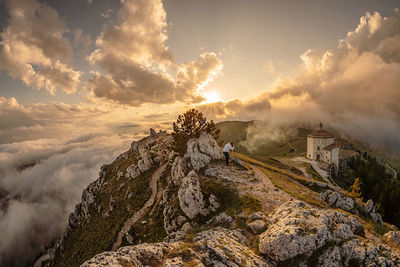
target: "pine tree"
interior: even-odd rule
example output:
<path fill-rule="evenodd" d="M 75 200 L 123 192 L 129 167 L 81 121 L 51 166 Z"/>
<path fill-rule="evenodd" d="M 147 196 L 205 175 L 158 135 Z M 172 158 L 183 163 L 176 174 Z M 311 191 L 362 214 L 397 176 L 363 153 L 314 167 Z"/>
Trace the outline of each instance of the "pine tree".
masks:
<path fill-rule="evenodd" d="M 190 109 L 183 114 L 178 116 L 177 121 L 173 123 L 173 130 L 172 134 L 174 138 L 174 150 L 181 154 L 181 155 L 185 153 L 187 148 L 186 146 L 187 142 L 190 138 L 198 138 L 202 132 L 206 132 L 212 135 L 214 139 L 218 138 L 220 133 L 220 129 L 216 129 L 214 121 L 207 122 L 206 117 L 202 113 L 195 109 Z"/>

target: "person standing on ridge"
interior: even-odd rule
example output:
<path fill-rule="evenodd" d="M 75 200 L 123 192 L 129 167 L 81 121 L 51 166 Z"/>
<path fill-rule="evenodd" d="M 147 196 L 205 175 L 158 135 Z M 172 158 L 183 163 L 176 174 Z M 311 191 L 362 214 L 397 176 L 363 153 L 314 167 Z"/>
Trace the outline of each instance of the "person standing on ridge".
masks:
<path fill-rule="evenodd" d="M 225 157 L 227 167 L 228 165 L 229 167 L 229 157 L 230 159 L 229 153 L 230 149 L 232 151 L 234 150 L 234 146 L 233 142 L 230 142 L 225 145 L 223 149 L 223 153 Z"/>

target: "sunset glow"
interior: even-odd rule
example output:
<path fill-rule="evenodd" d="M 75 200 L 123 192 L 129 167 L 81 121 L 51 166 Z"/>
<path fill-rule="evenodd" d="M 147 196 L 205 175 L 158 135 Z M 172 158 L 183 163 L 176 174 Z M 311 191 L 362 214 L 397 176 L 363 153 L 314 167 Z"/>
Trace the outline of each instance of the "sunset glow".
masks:
<path fill-rule="evenodd" d="M 207 99 L 201 103 L 204 104 L 214 103 L 217 102 L 222 101 L 222 100 L 218 92 L 214 91 L 210 91 L 212 92 L 203 93 L 202 96 Z"/>
<path fill-rule="evenodd" d="M 234 141 L 236 147 L 250 153 L 268 138 L 274 142 L 290 135 L 300 128 L 313 128 L 320 123 L 344 137 L 382 149 L 382 155 L 400 158 L 400 0 L 270 1 L 263 0 L 241 1 L 223 0 L 0 0 L 0 231 L 5 241 L 0 246 L 0 266 L 31 266 L 36 256 L 44 254 L 43 249 L 54 243 L 67 226 L 69 215 L 81 200 L 82 190 L 97 177 L 101 166 L 111 163 L 119 154 L 135 163 L 162 162 L 161 156 L 170 155 L 166 161 L 180 162 L 175 155 L 182 156 L 190 150 L 182 140 L 179 153 L 161 153 L 157 150 L 144 155 L 142 161 L 133 156 L 122 155 L 126 150 L 136 151 L 131 144 L 147 136 L 167 135 L 176 143 L 177 117 L 189 109 L 194 118 L 201 118 L 201 131 L 213 129 L 214 125 L 205 123 L 212 120 L 216 126 L 225 125 L 230 137 L 238 132 L 231 124 L 248 125 L 239 135 L 247 140 Z M 270 158 L 302 156 L 302 150 L 292 148 L 289 142 L 278 148 L 279 154 Z M 143 169 L 134 167 L 129 162 L 124 169 L 105 168 L 120 178 L 130 173 L 144 173 Z M 167 232 L 178 240 L 183 229 L 197 225 L 178 219 L 187 226 L 171 226 Z M 179 179 L 186 176 L 179 171 L 196 164 L 192 162 L 173 169 Z M 107 220 L 112 204 L 101 207 L 102 219 Z M 130 200 L 131 181 L 129 177 L 125 197 Z M 191 138 L 196 136 L 189 126 Z M 400 211 L 392 215 L 400 218 Z M 271 157 L 263 154 L 259 159 Z"/>

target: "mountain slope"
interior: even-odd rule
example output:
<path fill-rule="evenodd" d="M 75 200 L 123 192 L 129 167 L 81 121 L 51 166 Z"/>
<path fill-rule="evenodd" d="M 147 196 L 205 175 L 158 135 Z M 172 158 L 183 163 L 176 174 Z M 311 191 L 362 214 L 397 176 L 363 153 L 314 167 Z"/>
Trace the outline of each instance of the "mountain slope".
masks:
<path fill-rule="evenodd" d="M 221 149 L 210 135 L 204 133 L 197 139 L 190 139 L 187 145 L 187 153 L 182 157 L 170 150 L 172 137 L 164 133 L 154 134 L 138 142 L 134 142 L 129 150 L 117 158 L 112 164 L 102 167 L 99 178 L 84 190 L 82 201 L 70 217 L 68 228 L 63 236 L 49 252 L 51 258 L 45 264 L 49 266 L 160 266 L 347 266 L 375 264 L 393 266 L 400 263 L 400 257 L 396 238 L 399 234 L 392 226 L 381 221 L 372 204 L 365 205 L 359 200 L 349 198 L 343 191 L 311 177 L 307 178 L 299 171 L 282 163 L 271 164 L 238 154 L 230 166 L 225 166 Z"/>

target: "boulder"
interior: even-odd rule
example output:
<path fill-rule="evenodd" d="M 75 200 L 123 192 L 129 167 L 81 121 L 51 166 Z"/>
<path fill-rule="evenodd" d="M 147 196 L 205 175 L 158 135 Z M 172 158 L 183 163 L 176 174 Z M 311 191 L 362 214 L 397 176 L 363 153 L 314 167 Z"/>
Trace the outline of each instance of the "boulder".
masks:
<path fill-rule="evenodd" d="M 215 217 L 215 222 L 229 225 L 230 227 L 234 223 L 234 219 L 230 216 L 228 215 L 224 212 L 221 213 Z"/>
<path fill-rule="evenodd" d="M 196 173 L 193 169 L 183 180 L 181 185 L 178 191 L 179 204 L 181 209 L 188 218 L 193 219 L 199 214 L 207 215 L 209 211 L 205 208 L 205 204 L 203 199 L 203 195 L 200 187 L 200 183 Z"/>
<path fill-rule="evenodd" d="M 218 202 L 216 197 L 212 194 L 211 194 L 209 198 L 210 208 L 212 212 L 215 212 L 220 206 L 219 202 Z"/>
<path fill-rule="evenodd" d="M 304 255 L 310 256 L 314 251 L 323 246 L 329 241 L 333 241 L 338 242 L 352 238 L 361 224 L 353 217 L 333 210 L 320 210 L 312 207 L 300 201 L 289 201 L 278 207 L 272 214 L 267 217 L 267 221 L 269 224 L 268 229 L 260 235 L 259 248 L 260 252 L 277 261 L 284 261 L 297 256 Z"/>
<path fill-rule="evenodd" d="M 201 255 L 202 261 L 205 266 L 257 266 L 261 267 L 274 266 L 269 264 L 266 260 L 259 256 L 250 248 L 245 245 L 249 242 L 245 236 L 238 230 L 230 230 L 218 227 L 213 229 L 199 233 L 193 239 L 194 243 L 198 246 L 203 253 Z"/>
<path fill-rule="evenodd" d="M 364 212 L 365 214 L 369 214 L 370 212 L 374 212 L 374 204 L 372 199 L 370 199 L 365 203 L 364 208 Z"/>
<path fill-rule="evenodd" d="M 201 152 L 206 154 L 212 158 L 213 159 L 222 159 L 223 157 L 222 149 L 220 148 L 218 144 L 213 137 L 209 134 L 203 131 L 200 135 L 199 139 L 199 143 L 198 145 Z"/>
<path fill-rule="evenodd" d="M 190 157 L 190 162 L 192 166 L 195 170 L 199 170 L 204 167 L 213 159 L 223 159 L 223 154 L 221 149 L 211 135 L 205 132 L 202 132 L 199 138 L 194 138 L 190 139 L 187 143 L 187 152 L 186 154 L 189 159 Z"/>
<path fill-rule="evenodd" d="M 336 207 L 346 211 L 350 211 L 354 210 L 354 201 L 353 199 L 340 194 L 341 193 L 334 191 L 328 190 L 320 194 L 320 198 L 326 202 L 330 207 Z"/>
<path fill-rule="evenodd" d="M 315 215 L 314 210 L 309 206 L 303 202 L 297 201 L 291 201 L 282 205 L 275 210 L 273 214 L 268 217 L 269 227 L 265 232 L 260 235 L 259 240 L 259 251 L 263 254 L 267 255 L 276 261 L 284 261 L 297 256 L 304 255 L 311 255 L 313 251 L 324 245 L 327 241 L 333 239 L 332 235 L 329 230 L 329 216 L 319 216 Z"/>
<path fill-rule="evenodd" d="M 336 207 L 346 211 L 350 211 L 354 209 L 354 200 L 352 198 L 346 197 L 342 197 L 338 198 L 335 205 Z"/>
<path fill-rule="evenodd" d="M 384 236 L 384 238 L 388 241 L 393 243 L 399 246 L 400 246 L 400 232 L 398 231 L 391 231 L 387 232 Z"/>
<path fill-rule="evenodd" d="M 253 212 L 249 217 L 249 219 L 253 221 L 256 220 L 266 220 L 267 217 L 261 212 Z"/>
<path fill-rule="evenodd" d="M 245 245 L 249 243 L 246 237 L 238 230 L 232 231 L 220 227 L 199 233 L 193 238 L 194 244 L 193 248 L 187 247 L 187 244 L 180 242 L 163 242 L 152 244 L 145 243 L 132 246 L 127 246 L 120 248 L 115 252 L 109 251 L 101 253 L 86 261 L 80 266 L 87 267 L 114 266 L 114 267 L 135 266 L 166 266 L 170 267 L 175 266 L 197 266 L 201 267 L 208 266 L 257 266 L 262 267 L 275 266 L 269 264 L 266 259 L 259 256 L 250 248 Z M 189 258 L 185 259 L 183 255 Z"/>
<path fill-rule="evenodd" d="M 211 157 L 207 155 L 200 152 L 198 148 L 199 142 L 200 141 L 196 138 L 191 138 L 187 143 L 187 155 L 189 159 L 190 157 L 190 162 L 192 166 L 195 170 L 199 170 L 204 167 L 211 161 Z"/>
<path fill-rule="evenodd" d="M 187 168 L 183 158 L 178 156 L 179 157 L 176 157 L 172 165 L 171 170 L 171 183 L 176 186 L 180 185 L 180 184 L 185 176 L 187 172 Z"/>
<path fill-rule="evenodd" d="M 262 220 L 256 220 L 254 221 L 247 224 L 247 225 L 251 230 L 254 234 L 257 234 L 265 230 L 266 226 L 266 223 Z"/>
<path fill-rule="evenodd" d="M 152 128 L 149 129 L 150 136 L 156 136 L 156 131 Z"/>
<path fill-rule="evenodd" d="M 372 211 L 369 215 L 373 220 L 376 223 L 383 225 L 383 222 L 382 217 L 379 213 L 373 212 Z"/>

